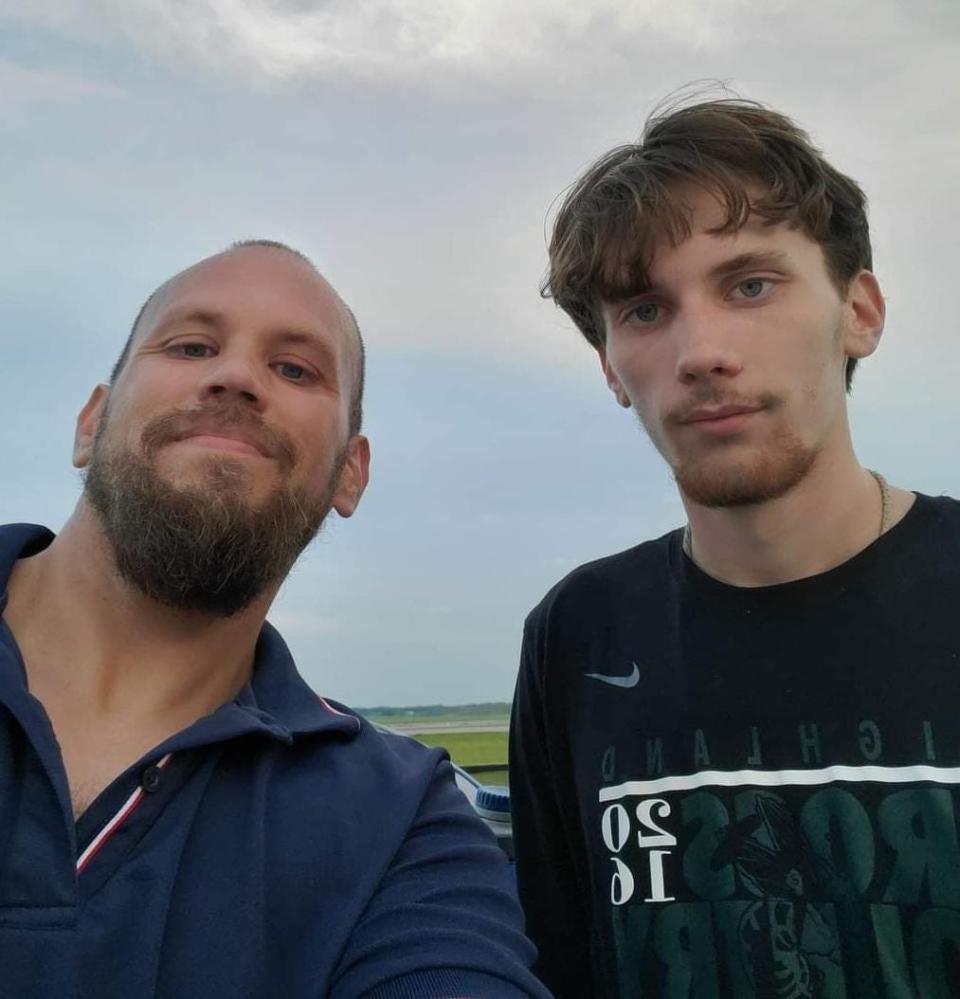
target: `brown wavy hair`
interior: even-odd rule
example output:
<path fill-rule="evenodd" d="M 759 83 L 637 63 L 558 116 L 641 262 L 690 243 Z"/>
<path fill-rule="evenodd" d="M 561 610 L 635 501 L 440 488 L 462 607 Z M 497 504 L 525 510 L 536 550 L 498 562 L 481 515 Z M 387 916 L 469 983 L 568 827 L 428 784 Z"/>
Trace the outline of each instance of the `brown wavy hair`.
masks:
<path fill-rule="evenodd" d="M 599 158 L 569 189 L 557 214 L 549 247 L 549 269 L 541 287 L 541 295 L 552 298 L 571 317 L 591 346 L 602 347 L 606 338 L 600 303 L 624 299 L 647 288 L 656 238 L 663 234 L 676 243 L 690 235 L 690 217 L 677 187 L 692 183 L 716 195 L 725 208 L 726 218 L 713 232 L 730 234 L 743 226 L 752 215 L 801 230 L 822 247 L 829 276 L 842 295 L 858 272 L 873 266 L 865 197 L 857 183 L 831 166 L 801 128 L 784 115 L 753 101 L 722 98 L 656 113 L 647 121 L 639 142 L 616 147 Z M 849 358 L 846 367 L 846 383 L 849 390 L 857 359 Z"/>

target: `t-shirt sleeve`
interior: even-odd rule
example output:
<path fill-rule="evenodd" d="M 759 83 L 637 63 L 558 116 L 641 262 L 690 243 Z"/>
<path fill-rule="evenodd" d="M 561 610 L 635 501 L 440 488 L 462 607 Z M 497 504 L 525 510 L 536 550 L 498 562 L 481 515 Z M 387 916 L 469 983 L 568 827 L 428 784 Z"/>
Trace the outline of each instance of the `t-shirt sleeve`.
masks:
<path fill-rule="evenodd" d="M 359 922 L 355 926 L 329 994 L 332 999 L 540 999 L 550 997 L 529 971 L 535 952 L 523 932 L 512 869 L 493 836 L 473 812 L 461 791 L 456 786 L 449 760 L 440 759 L 422 801 L 417 816 Z"/>
<path fill-rule="evenodd" d="M 534 614 L 526 623 L 511 723 L 510 744 L 511 811 L 520 900 L 526 916 L 526 930 L 539 952 L 535 970 L 543 982 L 559 996 L 581 997 L 592 994 L 587 889 L 578 883 L 575 860 L 567 832 L 571 819 L 561 801 L 573 795 L 573 777 L 567 773 L 556 731 L 551 744 L 546 716 L 543 638 Z"/>

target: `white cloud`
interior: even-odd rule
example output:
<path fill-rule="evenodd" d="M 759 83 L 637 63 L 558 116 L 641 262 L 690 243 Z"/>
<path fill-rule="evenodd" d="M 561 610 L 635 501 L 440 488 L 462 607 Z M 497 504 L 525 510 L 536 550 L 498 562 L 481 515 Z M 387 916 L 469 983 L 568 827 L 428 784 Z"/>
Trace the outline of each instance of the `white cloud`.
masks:
<path fill-rule="evenodd" d="M 650 0 L 626 5 L 620 0 L 526 0 L 521 5 L 512 0 L 361 0 L 202 0 L 39 0 L 28 7 L 0 0 L 0 15 L 76 32 L 94 41 L 107 32 L 121 33 L 167 62 L 190 61 L 201 67 L 233 70 L 271 80 L 352 76 L 374 80 L 476 79 L 505 83 L 537 78 L 545 88 L 558 85 L 558 65 L 570 73 L 594 64 L 594 57 L 610 58 L 607 43 L 612 38 L 624 47 L 617 59 L 648 58 L 656 43 L 678 42 L 699 50 L 718 45 L 736 31 L 737 11 L 750 5 L 750 0 L 730 0 L 722 6 L 705 0 Z M 549 76 L 542 76 L 545 65 L 553 67 Z"/>

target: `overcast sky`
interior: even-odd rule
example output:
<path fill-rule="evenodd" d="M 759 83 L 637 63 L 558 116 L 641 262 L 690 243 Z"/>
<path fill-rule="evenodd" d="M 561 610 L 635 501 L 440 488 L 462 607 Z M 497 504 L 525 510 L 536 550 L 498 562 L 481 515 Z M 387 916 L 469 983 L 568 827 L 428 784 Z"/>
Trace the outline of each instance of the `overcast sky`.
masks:
<path fill-rule="evenodd" d="M 359 706 L 510 699 L 523 617 L 551 584 L 576 565 L 681 524 L 681 510 L 667 470 L 605 389 L 594 357 L 562 314 L 536 294 L 545 263 L 544 232 L 556 197 L 598 153 L 637 136 L 647 112 L 667 94 L 692 81 L 719 77 L 740 94 L 772 104 L 805 125 L 836 165 L 859 180 L 870 198 L 876 269 L 888 298 L 889 318 L 881 352 L 861 365 L 851 406 L 858 453 L 898 486 L 960 495 L 957 430 L 960 335 L 955 304 L 960 162 L 960 8 L 952 0 L 796 2 L 769 0 L 443 0 L 0 0 L 0 390 L 1 522 L 24 520 L 60 527 L 75 503 L 80 483 L 69 461 L 74 416 L 95 383 L 105 378 L 142 300 L 168 275 L 242 237 L 280 238 L 309 254 L 354 308 L 369 344 L 367 427 L 373 450 L 372 483 L 354 519 L 330 524 L 296 568 L 271 614 L 318 692 Z"/>

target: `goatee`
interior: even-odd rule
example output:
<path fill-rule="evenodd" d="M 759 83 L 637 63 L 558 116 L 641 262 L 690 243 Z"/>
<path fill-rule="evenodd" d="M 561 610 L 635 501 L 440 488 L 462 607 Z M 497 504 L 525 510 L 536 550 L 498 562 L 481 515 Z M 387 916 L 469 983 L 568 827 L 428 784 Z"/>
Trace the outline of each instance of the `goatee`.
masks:
<path fill-rule="evenodd" d="M 677 463 L 673 470 L 676 481 L 684 496 L 696 503 L 709 508 L 742 507 L 767 502 L 783 496 L 803 480 L 816 460 L 817 451 L 805 445 L 794 435 L 785 432 L 775 435 L 753 454 L 740 459 L 732 458 L 721 450 Z"/>
<path fill-rule="evenodd" d="M 85 495 L 100 519 L 102 529 L 111 547 L 119 575 L 151 598 L 176 609 L 229 618 L 246 607 L 285 576 L 306 545 L 315 536 L 328 513 L 346 457 L 346 447 L 337 456 L 323 496 L 311 498 L 296 489 L 278 487 L 260 506 L 250 506 L 248 474 L 240 460 L 212 458 L 207 461 L 202 485 L 183 487 L 170 485 L 157 472 L 149 457 L 168 434 L 169 416 L 155 421 L 144 430 L 144 457 L 127 450 L 111 452 L 102 432 L 108 422 L 104 413 L 85 480 Z M 250 419 L 236 421 L 250 425 Z"/>

